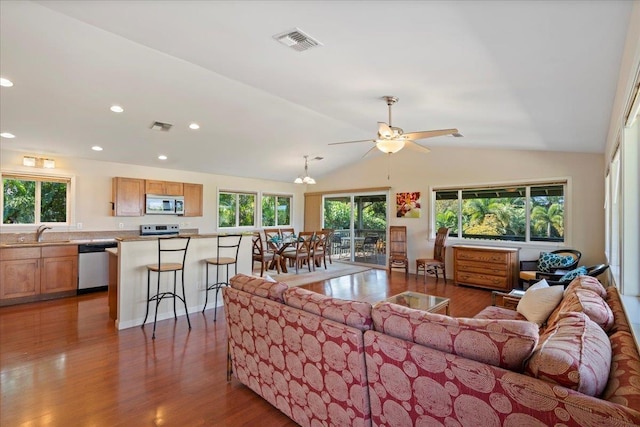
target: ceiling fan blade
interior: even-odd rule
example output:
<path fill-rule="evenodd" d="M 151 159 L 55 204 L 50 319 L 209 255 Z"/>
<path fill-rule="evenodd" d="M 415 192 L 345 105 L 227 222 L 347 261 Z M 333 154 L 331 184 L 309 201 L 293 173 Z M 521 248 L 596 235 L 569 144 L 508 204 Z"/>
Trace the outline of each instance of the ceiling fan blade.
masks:
<path fill-rule="evenodd" d="M 386 123 L 382 122 L 378 122 L 378 136 L 381 138 L 390 138 L 393 136 L 393 132 L 390 126 Z"/>
<path fill-rule="evenodd" d="M 431 151 L 430 149 L 419 144 L 413 141 L 409 140 L 405 141 L 405 146 L 425 153 L 429 153 Z"/>
<path fill-rule="evenodd" d="M 462 136 L 457 129 L 453 128 L 454 129 L 449 129 L 435 130 L 406 133 L 402 135 L 403 139 L 415 140 L 447 135 Z"/>
<path fill-rule="evenodd" d="M 346 141 L 342 142 L 330 143 L 327 145 L 333 145 L 348 144 L 352 143 L 371 142 L 375 142 L 375 141 L 371 139 L 366 139 L 368 140 L 362 140 Z"/>
<path fill-rule="evenodd" d="M 362 157 L 363 158 L 364 158 L 372 152 L 378 149 L 377 148 L 375 145 L 367 151 Z"/>

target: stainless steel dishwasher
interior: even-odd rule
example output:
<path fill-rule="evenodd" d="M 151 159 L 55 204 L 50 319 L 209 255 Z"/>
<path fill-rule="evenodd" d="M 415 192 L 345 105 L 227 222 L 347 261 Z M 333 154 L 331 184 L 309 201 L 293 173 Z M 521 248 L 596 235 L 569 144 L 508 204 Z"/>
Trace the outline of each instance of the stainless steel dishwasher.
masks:
<path fill-rule="evenodd" d="M 105 241 L 91 241 L 85 244 L 78 245 L 78 289 L 77 293 L 80 294 L 103 290 L 107 290 L 109 276 L 108 269 L 108 253 L 104 252 L 106 248 L 110 248 L 117 247 L 115 240 L 107 240 Z"/>

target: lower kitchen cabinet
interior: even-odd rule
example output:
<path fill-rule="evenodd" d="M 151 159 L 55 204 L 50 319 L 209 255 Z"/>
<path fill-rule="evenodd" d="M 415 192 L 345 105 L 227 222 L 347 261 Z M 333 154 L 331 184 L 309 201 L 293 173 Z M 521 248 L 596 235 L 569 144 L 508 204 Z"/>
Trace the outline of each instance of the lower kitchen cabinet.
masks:
<path fill-rule="evenodd" d="M 62 245 L 58 246 L 31 247 L 27 248 L 0 248 L 0 305 L 7 305 L 65 296 L 75 295 L 77 290 L 78 272 L 78 266 L 77 245 Z"/>
<path fill-rule="evenodd" d="M 40 283 L 39 258 L 34 259 L 2 260 L 0 267 L 0 299 L 7 299 L 34 296 L 40 293 Z"/>
<path fill-rule="evenodd" d="M 41 284 L 40 293 L 44 294 L 67 291 L 76 291 L 78 286 L 78 248 L 76 244 L 69 246 L 51 246 L 42 248 L 42 263 Z"/>

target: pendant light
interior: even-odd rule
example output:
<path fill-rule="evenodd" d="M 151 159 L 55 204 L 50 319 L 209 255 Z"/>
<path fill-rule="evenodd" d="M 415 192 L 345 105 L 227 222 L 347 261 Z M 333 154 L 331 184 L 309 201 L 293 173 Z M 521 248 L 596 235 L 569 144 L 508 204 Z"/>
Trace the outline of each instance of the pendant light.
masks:
<path fill-rule="evenodd" d="M 307 184 L 311 185 L 316 184 L 316 180 L 309 176 L 308 171 L 308 155 L 303 156 L 305 160 L 304 169 L 304 176 L 298 176 L 294 181 L 294 183 L 299 184 Z M 320 160 L 323 158 L 321 157 L 316 157 L 311 160 Z"/>

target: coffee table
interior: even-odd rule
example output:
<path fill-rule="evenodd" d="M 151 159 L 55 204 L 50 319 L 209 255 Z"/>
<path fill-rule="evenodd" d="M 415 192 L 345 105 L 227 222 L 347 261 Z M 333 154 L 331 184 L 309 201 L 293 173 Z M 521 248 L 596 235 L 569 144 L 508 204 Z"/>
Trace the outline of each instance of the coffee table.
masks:
<path fill-rule="evenodd" d="M 434 313 L 438 312 L 444 308 L 446 315 L 449 315 L 449 299 L 411 291 L 406 291 L 385 300 L 387 302 L 405 306 L 411 308 Z"/>

